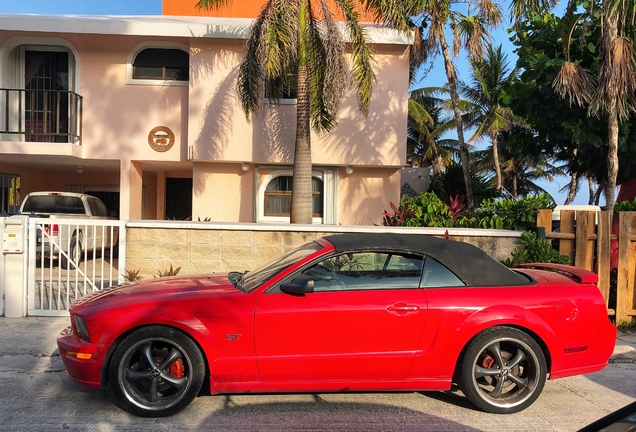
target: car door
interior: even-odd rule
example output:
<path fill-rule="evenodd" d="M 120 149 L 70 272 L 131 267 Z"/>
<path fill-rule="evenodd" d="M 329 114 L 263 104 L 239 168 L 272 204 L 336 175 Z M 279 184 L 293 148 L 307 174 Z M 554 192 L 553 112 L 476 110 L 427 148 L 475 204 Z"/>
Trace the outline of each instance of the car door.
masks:
<path fill-rule="evenodd" d="M 332 256 L 299 271 L 282 281 L 287 282 L 298 276 L 308 276 L 314 280 L 314 292 L 301 295 L 295 295 L 282 292 L 279 284 L 261 295 L 257 305 L 255 322 L 257 363 L 264 381 L 375 380 L 397 380 L 406 377 L 412 364 L 425 321 L 427 310 L 426 298 L 423 289 L 419 288 L 422 268 L 422 258 L 414 255 L 389 252 L 359 252 Z"/>

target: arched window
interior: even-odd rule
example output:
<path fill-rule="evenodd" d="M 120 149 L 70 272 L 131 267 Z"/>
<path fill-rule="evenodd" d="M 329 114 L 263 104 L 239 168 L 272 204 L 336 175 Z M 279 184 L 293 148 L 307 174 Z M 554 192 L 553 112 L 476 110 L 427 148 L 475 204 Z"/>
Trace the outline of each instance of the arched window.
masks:
<path fill-rule="evenodd" d="M 135 57 L 133 63 L 133 79 L 156 80 L 163 80 L 188 81 L 189 77 L 189 54 L 181 49 L 167 48 L 146 48 L 138 53 Z"/>
<path fill-rule="evenodd" d="M 264 216 L 268 216 L 280 217 L 289 216 L 291 211 L 292 184 L 293 180 L 293 176 L 277 176 L 270 180 L 265 189 L 264 196 Z M 313 218 L 323 218 L 323 192 L 324 190 L 323 181 L 319 178 L 313 176 L 312 181 L 313 207 Z"/>

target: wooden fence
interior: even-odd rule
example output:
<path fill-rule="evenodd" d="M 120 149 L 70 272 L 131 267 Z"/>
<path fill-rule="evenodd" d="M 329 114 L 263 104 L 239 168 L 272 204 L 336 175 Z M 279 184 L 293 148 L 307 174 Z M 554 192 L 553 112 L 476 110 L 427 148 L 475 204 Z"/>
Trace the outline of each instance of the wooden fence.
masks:
<path fill-rule="evenodd" d="M 572 258 L 571 264 L 597 273 L 599 277 L 598 286 L 608 306 L 608 313 L 615 316 L 616 323 L 629 322 L 636 316 L 635 272 L 636 268 L 636 212 L 620 212 L 618 218 L 618 227 L 617 234 L 612 234 L 612 222 L 609 212 L 582 211 L 562 210 L 560 214 L 560 228 L 558 232 L 552 232 L 552 210 L 539 210 L 536 227 L 545 229 L 545 237 L 548 241 L 559 239 L 559 252 L 568 255 Z M 611 253 L 613 239 L 618 241 L 618 253 L 616 299 L 616 309 L 609 309 L 610 291 Z"/>

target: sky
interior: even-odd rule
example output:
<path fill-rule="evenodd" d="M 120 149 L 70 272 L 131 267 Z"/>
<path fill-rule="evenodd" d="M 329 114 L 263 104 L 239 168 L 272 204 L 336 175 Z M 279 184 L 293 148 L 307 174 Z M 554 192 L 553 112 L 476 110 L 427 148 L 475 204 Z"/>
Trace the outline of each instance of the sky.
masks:
<path fill-rule="evenodd" d="M 113 0 L 105 1 L 83 0 L 0 0 L 0 14 L 20 13 L 39 14 L 75 14 L 98 15 L 160 15 L 162 2 L 158 0 Z M 426 77 L 415 83 L 415 87 L 441 86 L 447 83 L 441 55 L 436 60 L 433 67 Z M 493 32 L 493 40 L 495 44 L 502 43 L 504 50 L 507 54 L 512 67 L 516 61 L 516 57 L 513 52 L 513 46 L 504 28 Z M 563 204 L 566 194 L 558 192 L 568 182 L 568 178 L 563 177 L 552 183 L 540 183 L 554 198 L 558 204 Z M 469 67 L 465 56 L 459 58 L 456 64 L 460 79 L 469 80 Z M 587 189 L 585 186 L 577 196 L 573 204 L 587 204 Z M 471 136 L 467 132 L 466 139 Z M 195 0 L 182 0 L 186 1 L 197 1 Z"/>

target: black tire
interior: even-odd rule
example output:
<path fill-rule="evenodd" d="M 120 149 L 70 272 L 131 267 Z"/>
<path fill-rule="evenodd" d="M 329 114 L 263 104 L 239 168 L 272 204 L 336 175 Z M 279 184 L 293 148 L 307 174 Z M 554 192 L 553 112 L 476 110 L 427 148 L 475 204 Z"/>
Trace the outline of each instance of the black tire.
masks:
<path fill-rule="evenodd" d="M 468 345 L 460 362 L 458 372 L 459 376 L 458 383 L 462 391 L 471 402 L 484 411 L 499 414 L 509 414 L 521 411 L 528 407 L 538 398 L 545 384 L 547 372 L 546 360 L 543 351 L 534 339 L 519 329 L 503 326 L 498 326 L 483 331 L 473 338 Z"/>
<path fill-rule="evenodd" d="M 198 347 L 187 335 L 173 328 L 160 326 L 148 326 L 135 331 L 126 337 L 115 350 L 112 357 L 109 370 L 110 384 L 115 396 L 122 408 L 135 415 L 146 417 L 163 417 L 172 415 L 182 410 L 192 402 L 201 389 L 205 375 L 205 366 L 203 357 Z"/>
<path fill-rule="evenodd" d="M 70 259 L 66 256 L 60 252 L 60 268 L 65 269 L 75 269 L 78 264 L 82 261 L 83 257 L 83 250 L 81 240 L 82 239 L 78 240 L 76 236 L 72 236 L 69 247 L 68 256 Z"/>

